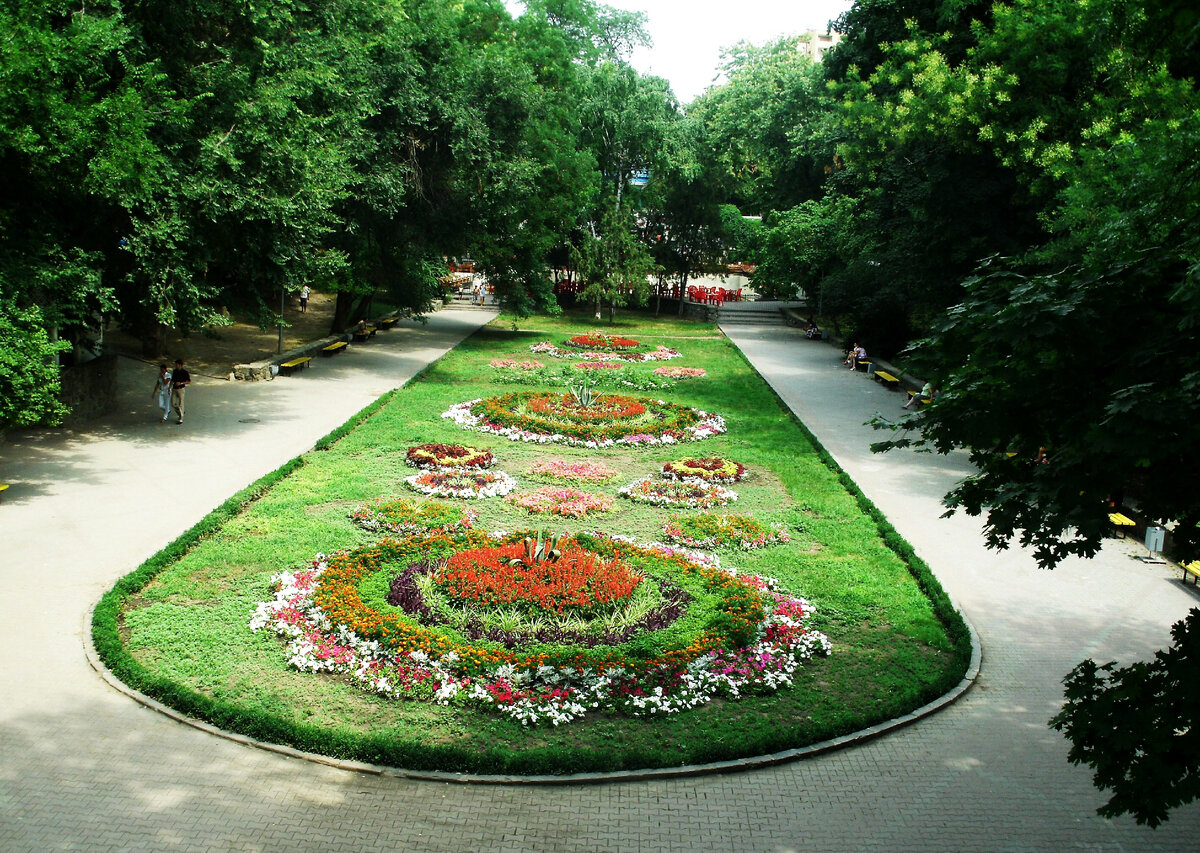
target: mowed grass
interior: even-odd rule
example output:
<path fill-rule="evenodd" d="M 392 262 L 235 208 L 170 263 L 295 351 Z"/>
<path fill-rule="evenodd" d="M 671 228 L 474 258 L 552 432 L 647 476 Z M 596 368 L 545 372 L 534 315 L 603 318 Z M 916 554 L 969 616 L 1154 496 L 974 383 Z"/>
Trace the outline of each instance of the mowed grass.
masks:
<path fill-rule="evenodd" d="M 515 389 L 492 381 L 491 358 L 530 359 L 529 344 L 608 324 L 569 316 L 522 322 L 551 332 L 511 331 L 512 318 L 500 318 L 444 357 L 329 449 L 308 453 L 300 466 L 162 570 L 143 589 L 125 599 L 119 628 L 125 649 L 165 699 L 198 695 L 230 713 L 204 712 L 231 727 L 246 728 L 245 719 L 265 719 L 271 738 L 347 757 L 418 767 L 480 772 L 563 772 L 666 766 L 727 759 L 810 744 L 912 710 L 957 682 L 966 664 L 965 633 L 923 593 L 909 564 L 884 541 L 884 531 L 733 346 L 710 324 L 682 323 L 666 318 L 643 326 L 626 317 L 614 331 L 681 349 L 683 357 L 667 364 L 705 368 L 707 377 L 683 381 L 656 396 L 724 415 L 728 434 L 672 448 L 604 450 L 518 443 L 460 429 L 439 415 L 454 403 Z M 346 516 L 354 507 L 382 495 L 415 495 L 403 486 L 405 450 L 421 442 L 465 443 L 492 448 L 498 467 L 517 477 L 522 491 L 548 482 L 524 474 L 537 458 L 595 459 L 623 472 L 620 480 L 586 489 L 615 496 L 618 487 L 685 455 L 723 455 L 745 464 L 751 475 L 733 487 L 741 497 L 728 509 L 787 526 L 792 542 L 756 552 L 721 552 L 724 564 L 774 578 L 818 607 L 812 625 L 832 638 L 833 654 L 803 666 L 794 686 L 774 694 L 722 701 L 679 715 L 639 718 L 599 712 L 565 726 L 529 728 L 482 709 L 380 699 L 335 676 L 300 673 L 287 667 L 282 641 L 267 632 L 252 634 L 247 624 L 257 602 L 271 599 L 271 574 L 309 563 L 315 554 L 368 544 L 377 537 L 354 526 Z M 617 498 L 615 510 L 579 521 L 533 516 L 499 499 L 471 500 L 483 526 L 494 529 L 597 529 L 648 541 L 661 539 L 661 525 L 672 511 Z"/>

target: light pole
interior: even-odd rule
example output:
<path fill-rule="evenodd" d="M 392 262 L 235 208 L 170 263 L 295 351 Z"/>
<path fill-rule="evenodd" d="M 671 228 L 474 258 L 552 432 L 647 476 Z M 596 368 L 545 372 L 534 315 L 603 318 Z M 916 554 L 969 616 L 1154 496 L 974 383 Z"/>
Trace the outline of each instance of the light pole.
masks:
<path fill-rule="evenodd" d="M 278 332 L 278 337 L 277 354 L 282 354 L 283 335 L 284 313 L 286 294 L 286 286 L 281 284 L 281 305 Z"/>

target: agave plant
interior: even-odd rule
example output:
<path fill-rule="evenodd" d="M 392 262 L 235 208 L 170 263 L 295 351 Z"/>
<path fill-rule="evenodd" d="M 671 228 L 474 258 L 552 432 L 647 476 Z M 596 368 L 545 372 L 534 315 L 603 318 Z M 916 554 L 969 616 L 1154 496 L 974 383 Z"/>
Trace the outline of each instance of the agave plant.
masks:
<path fill-rule="evenodd" d="M 568 384 L 568 389 L 578 405 L 583 408 L 590 408 L 596 400 L 597 396 L 595 392 L 596 383 L 595 379 L 589 380 L 586 379 L 577 384 Z"/>
<path fill-rule="evenodd" d="M 563 534 L 551 534 L 547 531 L 545 541 L 541 530 L 537 532 L 536 537 L 526 537 L 524 541 L 524 554 L 519 557 L 514 557 L 509 560 L 509 565 L 520 565 L 531 566 L 544 562 L 555 562 L 561 558 L 562 553 L 558 546 Z"/>

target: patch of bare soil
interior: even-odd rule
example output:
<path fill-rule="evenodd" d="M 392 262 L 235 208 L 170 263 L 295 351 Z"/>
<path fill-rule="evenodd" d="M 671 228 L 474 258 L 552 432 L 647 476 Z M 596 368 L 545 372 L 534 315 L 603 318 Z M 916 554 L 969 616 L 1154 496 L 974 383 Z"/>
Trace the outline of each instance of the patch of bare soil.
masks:
<path fill-rule="evenodd" d="M 215 378 L 227 378 L 235 365 L 267 359 L 277 353 L 279 335 L 277 326 L 264 330 L 251 323 L 241 322 L 235 316 L 233 325 L 207 328 L 184 336 L 173 330 L 168 334 L 166 351 L 153 358 L 145 356 L 139 339 L 112 325 L 105 333 L 105 350 L 145 361 L 173 363 L 176 358 L 183 358 L 188 371 Z M 312 291 L 306 313 L 301 313 L 298 298 L 293 295 L 286 306 L 282 348 L 284 352 L 315 340 L 328 336 L 337 296 Z"/>

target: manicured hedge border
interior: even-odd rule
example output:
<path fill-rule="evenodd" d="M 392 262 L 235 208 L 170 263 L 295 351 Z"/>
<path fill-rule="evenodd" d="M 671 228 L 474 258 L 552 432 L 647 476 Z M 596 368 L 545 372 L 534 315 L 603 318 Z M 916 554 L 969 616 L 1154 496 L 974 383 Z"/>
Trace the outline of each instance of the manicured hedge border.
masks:
<path fill-rule="evenodd" d="M 953 646 L 953 664 L 941 679 L 932 682 L 917 694 L 922 705 L 952 690 L 959 683 L 969 667 L 972 655 L 971 633 L 964 619 L 930 568 L 845 471 L 841 468 L 812 431 L 798 417 L 769 383 L 764 382 L 779 406 L 811 443 L 820 459 L 837 477 L 842 486 L 853 496 L 861 510 L 870 516 L 875 523 L 885 544 L 902 560 L 921 590 L 930 601 L 935 615 L 944 627 Z M 741 350 L 731 344 L 736 353 L 752 371 L 757 372 Z"/>
<path fill-rule="evenodd" d="M 120 581 L 96 603 L 92 616 L 92 640 L 98 656 L 111 673 L 126 685 L 193 718 L 251 738 L 332 757 L 410 769 L 505 775 L 556 775 L 702 764 L 780 752 L 798 746 L 782 729 L 752 740 L 735 731 L 722 741 L 705 743 L 688 752 L 639 750 L 628 752 L 551 747 L 512 753 L 496 749 L 481 752 L 453 747 L 394 741 L 383 736 L 307 725 L 204 695 L 149 672 L 126 651 L 120 635 L 120 615 L 128 598 L 139 593 L 154 577 L 306 463 L 302 455 L 291 460 L 234 495 Z M 778 404 L 812 443 L 819 457 L 876 523 L 883 541 L 902 559 L 928 599 L 953 644 L 955 665 L 940 679 L 927 685 L 918 695 L 917 707 L 948 692 L 960 682 L 972 658 L 969 629 L 932 572 L 772 388 Z M 325 451 L 393 399 L 400 389 L 393 390 L 367 406 L 316 443 L 314 450 Z M 814 742 L 851 733 L 852 728 L 840 724 L 807 739 Z M 896 716 L 912 710 L 909 702 L 895 709 Z M 740 349 L 734 350 L 749 365 Z"/>

